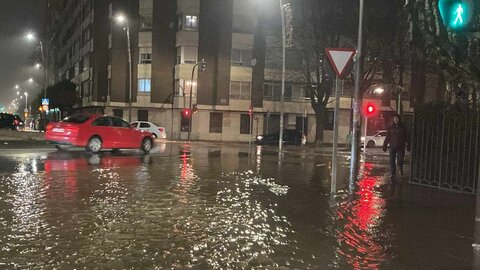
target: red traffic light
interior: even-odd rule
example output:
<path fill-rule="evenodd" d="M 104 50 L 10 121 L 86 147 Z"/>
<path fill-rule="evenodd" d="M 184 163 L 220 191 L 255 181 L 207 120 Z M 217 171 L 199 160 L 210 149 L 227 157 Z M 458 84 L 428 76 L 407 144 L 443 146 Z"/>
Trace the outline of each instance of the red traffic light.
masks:
<path fill-rule="evenodd" d="M 372 103 L 367 103 L 366 107 L 365 108 L 365 114 L 367 117 L 372 116 L 375 114 L 376 114 L 377 108 L 376 110 L 376 105 Z"/>
<path fill-rule="evenodd" d="M 186 108 L 187 109 L 183 109 L 182 114 L 182 116 L 187 118 L 191 117 L 192 113 L 190 109 Z"/>

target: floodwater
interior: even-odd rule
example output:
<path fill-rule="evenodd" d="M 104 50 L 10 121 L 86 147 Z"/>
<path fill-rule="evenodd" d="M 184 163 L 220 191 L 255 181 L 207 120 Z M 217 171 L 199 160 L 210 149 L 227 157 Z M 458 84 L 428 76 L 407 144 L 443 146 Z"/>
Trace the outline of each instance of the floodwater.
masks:
<path fill-rule="evenodd" d="M 357 183 L 347 183 L 348 158 L 344 156 L 340 158 L 339 191 L 334 197 L 330 193 L 331 157 L 327 154 L 307 154 L 301 151 L 287 151 L 279 163 L 278 154 L 271 148 L 257 148 L 250 154 L 245 146 L 159 144 L 149 156 L 143 156 L 138 152 L 104 153 L 92 156 L 80 151 L 64 153 L 53 151 L 17 151 L 0 154 L 0 269 L 7 269 L 211 269 L 472 269 L 472 253 L 475 201 L 473 196 L 434 190 L 407 184 L 409 179 L 403 179 L 401 184 L 392 185 L 386 177 L 388 169 L 386 157 L 372 158 L 372 162 L 363 163 L 362 176 Z"/>

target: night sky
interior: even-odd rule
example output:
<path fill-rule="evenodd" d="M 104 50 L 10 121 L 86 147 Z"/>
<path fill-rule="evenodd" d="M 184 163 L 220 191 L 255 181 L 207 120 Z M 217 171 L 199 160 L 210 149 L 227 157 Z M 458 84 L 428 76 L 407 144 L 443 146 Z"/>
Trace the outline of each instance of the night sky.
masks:
<path fill-rule="evenodd" d="M 33 67 L 35 62 L 34 53 L 38 42 L 30 42 L 25 38 L 25 34 L 30 31 L 40 34 L 45 33 L 45 20 L 46 0 L 0 0 L 0 7 L 0 83 L 0 107 L 7 105 L 16 97 L 15 85 L 19 84 L 23 91 L 29 92 L 29 98 L 31 92 L 36 95 L 40 90 L 39 86 L 30 84 L 27 82 L 30 77 L 34 78 L 38 84 L 42 84 L 42 70 L 37 70 Z"/>

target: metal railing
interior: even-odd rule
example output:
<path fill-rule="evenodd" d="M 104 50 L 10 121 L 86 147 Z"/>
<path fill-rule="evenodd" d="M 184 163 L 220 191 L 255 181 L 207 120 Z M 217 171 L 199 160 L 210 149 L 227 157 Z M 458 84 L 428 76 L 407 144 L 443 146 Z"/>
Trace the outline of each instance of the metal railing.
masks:
<path fill-rule="evenodd" d="M 480 114 L 479 110 L 468 105 L 427 104 L 416 108 L 415 112 L 412 139 L 412 158 L 410 183 L 467 193 L 476 193 L 479 174 L 480 154 Z"/>

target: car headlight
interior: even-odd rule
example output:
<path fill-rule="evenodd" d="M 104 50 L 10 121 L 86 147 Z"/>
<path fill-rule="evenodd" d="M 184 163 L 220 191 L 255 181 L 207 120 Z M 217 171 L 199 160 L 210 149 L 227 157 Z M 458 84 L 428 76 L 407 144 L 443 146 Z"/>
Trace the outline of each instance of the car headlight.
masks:
<path fill-rule="evenodd" d="M 256 139 L 258 140 L 262 140 L 263 138 L 263 136 L 257 136 Z"/>

